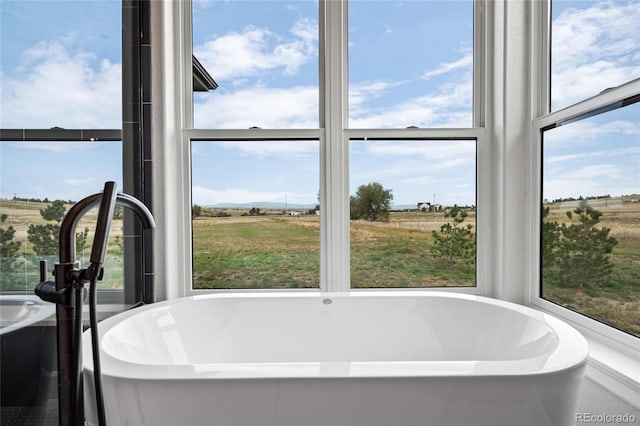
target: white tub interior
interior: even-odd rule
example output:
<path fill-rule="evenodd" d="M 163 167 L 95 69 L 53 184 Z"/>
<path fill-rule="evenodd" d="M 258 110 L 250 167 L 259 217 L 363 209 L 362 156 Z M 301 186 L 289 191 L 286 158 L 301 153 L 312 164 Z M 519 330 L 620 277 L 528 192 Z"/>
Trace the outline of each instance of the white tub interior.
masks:
<path fill-rule="evenodd" d="M 433 294 L 426 297 L 382 297 L 350 296 L 224 298 L 204 297 L 157 307 L 141 315 L 132 315 L 111 327 L 102 339 L 102 347 L 106 354 L 124 362 L 145 365 L 171 365 L 227 363 L 369 362 L 438 361 L 512 361 L 549 355 L 557 346 L 559 338 L 540 313 L 522 312 L 491 303 L 478 302 L 475 297 L 443 297 Z"/>

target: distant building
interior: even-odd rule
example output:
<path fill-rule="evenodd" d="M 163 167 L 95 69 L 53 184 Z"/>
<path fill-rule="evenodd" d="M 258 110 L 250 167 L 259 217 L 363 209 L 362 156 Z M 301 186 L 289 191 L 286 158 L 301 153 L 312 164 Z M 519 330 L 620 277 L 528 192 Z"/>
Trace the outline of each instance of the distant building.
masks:
<path fill-rule="evenodd" d="M 418 203 L 417 204 L 417 210 L 420 211 L 441 211 L 444 207 L 440 204 L 432 204 L 429 202 L 420 202 Z"/>
<path fill-rule="evenodd" d="M 424 210 L 429 211 L 431 208 L 431 203 L 429 202 L 418 202 L 417 205 L 417 209 L 418 211 L 422 211 Z"/>

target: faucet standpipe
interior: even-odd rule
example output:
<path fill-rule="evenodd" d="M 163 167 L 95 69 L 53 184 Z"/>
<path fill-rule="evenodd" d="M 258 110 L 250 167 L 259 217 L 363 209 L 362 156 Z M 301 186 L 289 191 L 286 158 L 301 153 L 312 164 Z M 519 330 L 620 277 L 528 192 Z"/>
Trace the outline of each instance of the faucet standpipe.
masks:
<path fill-rule="evenodd" d="M 43 300 L 56 303 L 56 311 L 58 360 L 58 388 L 59 426 L 84 426 L 81 341 L 83 328 L 82 317 L 83 303 L 87 294 L 84 284 L 90 283 L 90 307 L 92 340 L 97 346 L 97 318 L 95 310 L 96 282 L 102 279 L 104 272 L 102 265 L 105 258 L 111 221 L 115 205 L 120 204 L 132 210 L 141 221 L 145 229 L 155 228 L 153 216 L 143 203 L 128 194 L 116 194 L 116 182 L 106 182 L 103 193 L 94 194 L 81 200 L 70 208 L 60 225 L 59 244 L 59 261 L 55 266 L 53 273 L 55 281 L 47 280 L 47 265 L 45 260 L 40 262 L 40 281 L 35 288 L 35 293 Z M 75 260 L 75 229 L 81 217 L 94 207 L 100 205 L 99 210 L 89 268 L 79 270 L 79 265 Z M 99 352 L 94 351 L 94 378 L 96 382 L 96 395 L 101 426 L 105 424 L 104 417 L 104 409 L 101 403 L 101 396 L 99 366 Z"/>

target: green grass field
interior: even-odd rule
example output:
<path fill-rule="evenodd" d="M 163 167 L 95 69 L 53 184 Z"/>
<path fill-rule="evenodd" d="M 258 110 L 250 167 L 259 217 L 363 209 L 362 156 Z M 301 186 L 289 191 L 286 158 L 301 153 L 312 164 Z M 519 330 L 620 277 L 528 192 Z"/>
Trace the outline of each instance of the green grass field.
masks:
<path fill-rule="evenodd" d="M 202 217 L 193 220 L 194 278 L 194 288 L 317 288 L 319 284 L 319 218 L 315 216 L 299 216 L 266 215 L 262 216 Z M 430 254 L 432 225 L 425 219 L 429 216 L 436 219 L 436 214 L 422 214 L 422 218 L 411 213 L 400 213 L 389 223 L 353 221 L 351 229 L 351 271 L 353 287 L 390 287 L 470 286 L 475 284 L 474 267 L 460 268 L 434 260 Z"/>
<path fill-rule="evenodd" d="M 319 282 L 319 227 L 317 222 L 300 219 L 299 224 L 295 222 L 296 218 L 287 218 L 279 216 L 259 217 L 199 218 L 193 221 L 193 250 L 194 288 L 300 288 L 317 287 Z"/>

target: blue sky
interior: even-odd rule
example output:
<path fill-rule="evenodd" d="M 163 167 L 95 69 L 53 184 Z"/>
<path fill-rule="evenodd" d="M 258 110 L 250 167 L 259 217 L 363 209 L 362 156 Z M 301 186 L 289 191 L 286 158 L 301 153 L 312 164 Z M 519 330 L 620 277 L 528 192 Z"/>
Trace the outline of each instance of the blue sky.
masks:
<path fill-rule="evenodd" d="M 470 1 L 353 1 L 349 8 L 349 126 L 356 128 L 389 127 L 467 127 L 471 126 L 472 56 L 472 10 Z M 120 128 L 120 1 L 1 1 L 0 75 L 2 128 Z M 217 91 L 195 95 L 195 128 L 318 128 L 318 18 L 316 1 L 264 1 L 198 0 L 194 2 L 194 52 L 220 85 Z M 558 109 L 640 75 L 640 2 L 620 1 L 555 1 L 553 11 L 553 109 Z M 194 143 L 193 148 L 193 202 L 203 205 L 263 201 L 316 204 L 319 185 L 319 150 L 318 141 Z M 638 108 L 570 125 L 548 137 L 545 198 L 570 196 L 640 192 L 638 141 L 640 137 Z M 394 190 L 394 203 L 413 205 L 421 200 L 447 204 L 475 204 L 475 149 L 469 141 L 425 141 L 393 143 L 384 141 L 372 143 L 351 142 L 351 194 L 359 184 L 377 181 Z M 0 198 L 18 196 L 75 199 L 100 190 L 105 180 L 116 180 L 121 188 L 120 144 L 1 144 Z M 83 166 L 72 168 L 71 159 Z"/>

